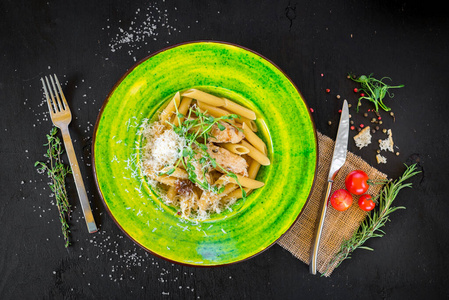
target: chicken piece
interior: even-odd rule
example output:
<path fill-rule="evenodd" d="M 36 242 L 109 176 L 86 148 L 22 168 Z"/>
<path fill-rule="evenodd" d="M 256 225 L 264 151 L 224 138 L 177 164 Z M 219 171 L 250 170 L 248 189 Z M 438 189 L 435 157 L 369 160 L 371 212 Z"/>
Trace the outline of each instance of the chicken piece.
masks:
<path fill-rule="evenodd" d="M 239 155 L 233 153 L 223 148 L 217 146 L 209 142 L 207 151 L 210 156 L 215 159 L 216 163 L 223 167 L 226 170 L 230 172 L 244 176 L 248 176 L 247 168 L 248 166 L 246 160 Z M 222 170 L 217 168 L 220 172 Z"/>
<path fill-rule="evenodd" d="M 228 123 L 227 122 L 219 121 L 219 124 L 225 127 L 225 129 L 221 130 L 217 124 L 214 124 L 211 129 L 210 133 L 212 137 L 209 138 L 209 141 L 217 143 L 238 143 L 245 138 L 244 134 L 235 127 Z"/>
<path fill-rule="evenodd" d="M 199 152 L 194 157 L 194 159 L 190 161 L 194 168 L 194 171 L 197 177 L 197 178 L 200 182 L 204 182 L 205 180 L 209 183 L 212 183 L 212 179 L 210 173 L 209 173 L 212 169 L 210 165 L 204 165 L 200 163 L 200 158 L 201 160 L 202 156 Z"/>

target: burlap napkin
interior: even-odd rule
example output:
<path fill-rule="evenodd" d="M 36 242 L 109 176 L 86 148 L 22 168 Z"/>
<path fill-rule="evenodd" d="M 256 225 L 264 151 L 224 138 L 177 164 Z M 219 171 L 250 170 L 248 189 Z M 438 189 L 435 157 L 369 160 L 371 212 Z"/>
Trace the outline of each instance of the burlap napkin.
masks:
<path fill-rule="evenodd" d="M 278 241 L 278 244 L 289 251 L 296 257 L 305 263 L 309 265 L 310 254 L 316 226 L 318 222 L 319 206 L 320 202 L 324 201 L 325 191 L 327 184 L 327 180 L 333 153 L 334 141 L 330 138 L 318 132 L 318 163 L 316 180 L 313 188 L 311 192 L 309 200 L 299 218 L 289 231 Z M 317 260 L 317 271 L 329 277 L 337 265 L 328 266 L 340 248 L 342 242 L 346 239 L 350 238 L 357 229 L 362 221 L 366 217 L 366 213 L 357 206 L 358 196 L 354 196 L 354 203 L 347 211 L 343 212 L 337 211 L 330 206 L 327 211 L 326 217 L 322 232 Z M 371 180 L 386 179 L 387 176 L 371 166 L 358 156 L 348 151 L 346 162 L 339 172 L 335 179 L 331 193 L 340 188 L 345 188 L 344 180 L 347 174 L 352 171 L 357 169 L 365 171 Z M 367 192 L 374 197 L 380 192 L 381 185 L 375 185 L 369 187 Z"/>

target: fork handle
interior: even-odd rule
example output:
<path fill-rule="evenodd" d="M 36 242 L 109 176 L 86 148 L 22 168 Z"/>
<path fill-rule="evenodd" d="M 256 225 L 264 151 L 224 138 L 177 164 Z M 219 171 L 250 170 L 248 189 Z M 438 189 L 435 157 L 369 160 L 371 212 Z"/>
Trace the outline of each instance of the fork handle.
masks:
<path fill-rule="evenodd" d="M 328 204 L 328 201 L 332 187 L 333 182 L 332 180 L 328 180 L 328 184 L 325 196 L 325 200 L 322 204 L 320 211 L 321 213 L 319 223 L 316 229 L 315 234 L 315 239 L 312 247 L 309 265 L 309 273 L 315 275 L 317 270 L 317 258 L 321 235 L 324 223 L 326 213 Z"/>
<path fill-rule="evenodd" d="M 67 126 L 61 128 L 61 131 L 67 155 L 68 155 L 69 161 L 74 179 L 77 191 L 80 201 L 82 209 L 87 226 L 89 233 L 93 233 L 98 231 L 92 212 L 81 174 L 78 163 L 73 146 L 69 131 Z"/>

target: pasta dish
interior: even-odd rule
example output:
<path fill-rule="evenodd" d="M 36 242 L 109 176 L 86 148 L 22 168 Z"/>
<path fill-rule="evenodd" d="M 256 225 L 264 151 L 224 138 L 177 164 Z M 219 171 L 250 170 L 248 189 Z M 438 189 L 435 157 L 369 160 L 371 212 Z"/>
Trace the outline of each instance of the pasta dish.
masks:
<path fill-rule="evenodd" d="M 264 183 L 255 179 L 260 167 L 269 165 L 270 161 L 267 155 L 267 146 L 257 134 L 256 115 L 253 111 L 233 101 L 210 94 L 197 89 L 191 89 L 184 92 L 177 92 L 155 121 L 146 125 L 143 131 L 144 142 L 142 167 L 145 175 L 153 187 L 157 189 L 164 202 L 179 209 L 178 214 L 186 218 L 195 217 L 205 220 L 212 213 L 219 213 L 228 208 L 239 199 L 245 199 L 252 190 L 262 187 Z"/>

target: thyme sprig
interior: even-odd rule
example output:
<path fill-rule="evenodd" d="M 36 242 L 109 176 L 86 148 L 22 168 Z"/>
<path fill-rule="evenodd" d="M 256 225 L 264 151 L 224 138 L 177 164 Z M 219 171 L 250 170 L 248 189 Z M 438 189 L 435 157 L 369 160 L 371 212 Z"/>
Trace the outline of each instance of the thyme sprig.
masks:
<path fill-rule="evenodd" d="M 47 152 L 43 155 L 49 160 L 45 162 L 36 161 L 35 165 L 40 173 L 46 172 L 51 181 L 49 185 L 55 197 L 60 219 L 62 232 L 65 242 L 65 247 L 70 246 L 70 238 L 69 236 L 70 232 L 67 220 L 70 219 L 70 211 L 71 207 L 69 203 L 65 182 L 66 176 L 71 173 L 70 167 L 63 164 L 61 156 L 64 151 L 60 139 L 56 136 L 58 131 L 57 127 L 53 127 L 47 136 L 47 143 L 43 145 L 48 147 Z"/>
<path fill-rule="evenodd" d="M 361 87 L 359 90 L 363 95 L 360 96 L 358 100 L 357 111 L 358 112 L 361 101 L 365 99 L 374 103 L 375 107 L 375 111 L 378 113 L 379 107 L 386 111 L 392 110 L 383 103 L 384 96 L 388 95 L 391 99 L 395 95 L 389 91 L 389 89 L 405 87 L 402 85 L 393 86 L 389 85 L 384 82 L 385 79 L 389 79 L 391 82 L 391 78 L 387 77 L 384 77 L 379 80 L 372 77 L 373 74 L 367 75 L 369 76 L 363 75 L 357 77 L 350 74 L 349 77 L 354 81 L 360 83 Z"/>
<path fill-rule="evenodd" d="M 392 206 L 393 202 L 398 194 L 402 189 L 412 187 L 412 183 L 404 182 L 421 172 L 416 170 L 416 163 L 407 167 L 401 177 L 394 181 L 390 181 L 384 185 L 378 196 L 376 197 L 377 205 L 375 209 L 369 213 L 352 237 L 342 243 L 339 251 L 329 263 L 326 270 L 323 275 L 327 273 L 328 270 L 334 266 L 337 267 L 346 259 L 350 258 L 353 251 L 357 249 L 363 249 L 373 251 L 373 249 L 365 245 L 368 239 L 375 237 L 382 237 L 386 233 L 381 229 L 389 219 L 390 214 L 399 209 L 405 209 L 405 206 Z"/>
<path fill-rule="evenodd" d="M 158 175 L 169 175 L 173 173 L 178 165 L 182 163 L 188 175 L 188 179 L 203 189 L 218 194 L 222 193 L 225 187 L 212 185 L 206 180 L 207 166 L 219 169 L 228 176 L 236 181 L 242 192 L 242 198 L 246 200 L 246 193 L 238 180 L 236 174 L 227 170 L 220 165 L 216 161 L 207 151 L 208 147 L 207 144 L 209 139 L 213 138 L 211 131 L 215 124 L 221 132 L 227 128 L 219 122 L 224 121 L 233 120 L 240 117 L 235 114 L 227 115 L 215 118 L 207 114 L 207 111 L 202 112 L 195 104 L 189 111 L 187 117 L 179 112 L 176 106 L 176 118 L 178 118 L 178 126 L 168 122 L 174 132 L 186 140 L 186 144 L 180 151 L 181 156 L 174 166 L 167 171 Z M 204 180 L 200 180 L 197 175 L 194 164 L 196 162 L 203 166 L 202 171 L 202 176 Z M 238 131 L 242 129 L 236 127 Z M 184 119 L 182 123 L 180 119 Z M 200 154 L 198 158 L 197 154 Z"/>

